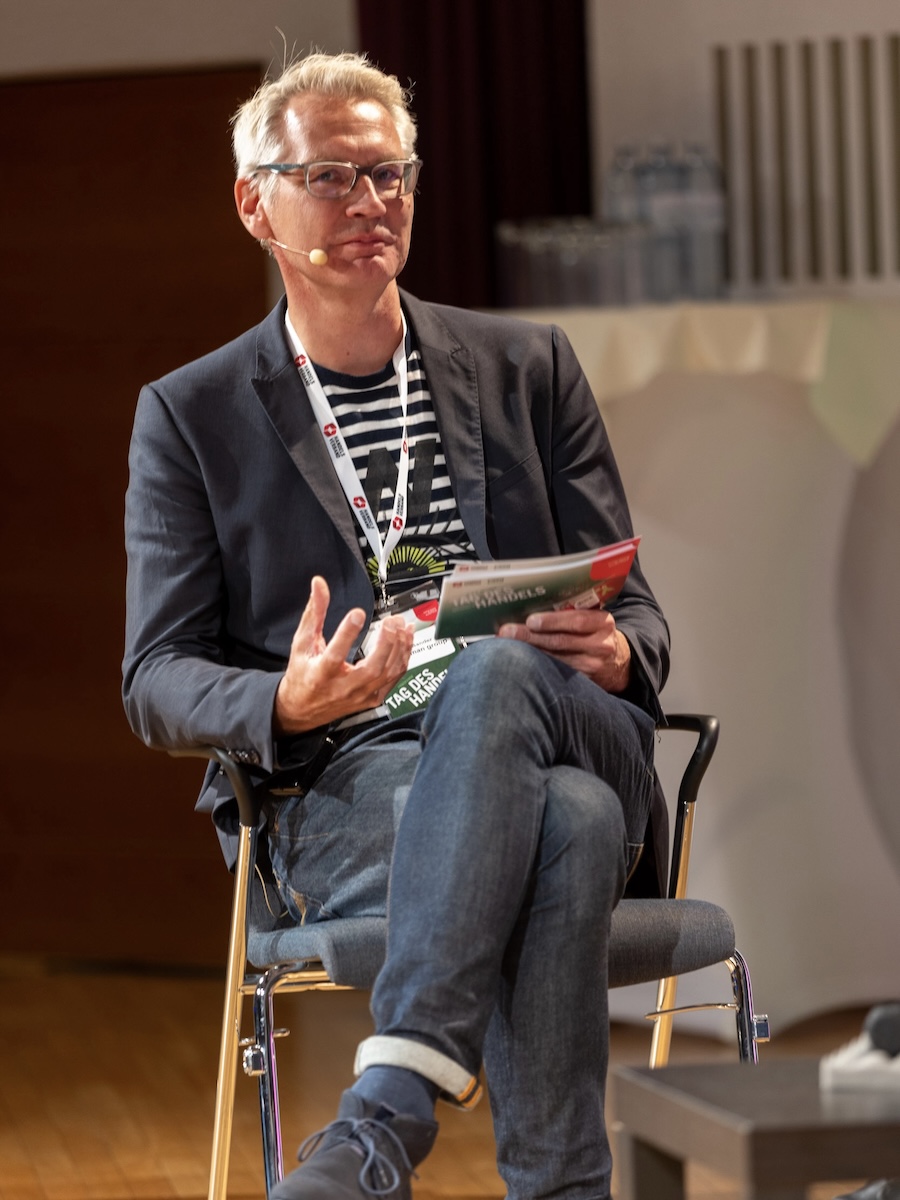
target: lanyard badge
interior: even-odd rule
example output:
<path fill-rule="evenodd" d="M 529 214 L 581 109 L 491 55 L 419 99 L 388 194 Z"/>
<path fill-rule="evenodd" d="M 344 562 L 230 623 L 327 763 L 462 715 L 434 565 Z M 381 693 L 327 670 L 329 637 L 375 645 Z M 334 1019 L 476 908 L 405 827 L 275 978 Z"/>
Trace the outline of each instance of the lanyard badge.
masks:
<path fill-rule="evenodd" d="M 397 484 L 389 528 L 383 540 L 378 529 L 376 517 L 366 498 L 360 477 L 354 465 L 339 425 L 317 374 L 288 318 L 285 323 L 296 350 L 295 363 L 307 391 L 314 414 L 345 496 L 377 562 L 382 607 L 388 606 L 386 587 L 389 557 L 401 538 L 406 522 L 406 502 L 409 472 L 409 451 L 407 435 L 408 369 L 406 350 L 407 325 L 405 315 L 401 313 L 402 337 L 391 361 L 397 377 L 401 415 L 401 442 Z"/>

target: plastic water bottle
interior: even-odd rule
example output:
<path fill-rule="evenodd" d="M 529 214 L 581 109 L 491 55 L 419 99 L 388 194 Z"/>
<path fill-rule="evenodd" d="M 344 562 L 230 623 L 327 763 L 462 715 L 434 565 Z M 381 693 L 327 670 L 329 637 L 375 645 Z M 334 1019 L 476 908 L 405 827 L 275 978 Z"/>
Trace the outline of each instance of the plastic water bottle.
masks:
<path fill-rule="evenodd" d="M 642 302 L 646 297 L 644 282 L 644 243 L 646 234 L 640 223 L 640 214 L 637 148 L 629 143 L 618 147 L 604 177 L 602 209 L 603 221 L 609 232 L 605 255 L 607 266 L 607 294 L 616 296 L 621 304 L 634 304 Z"/>
<path fill-rule="evenodd" d="M 635 224 L 638 219 L 638 200 L 636 167 L 638 157 L 636 147 L 625 144 L 618 147 L 604 177 L 603 186 L 603 219 L 606 224 L 618 226 Z"/>
<path fill-rule="evenodd" d="M 671 302 L 682 294 L 683 286 L 682 262 L 683 196 L 681 174 L 668 146 L 660 144 L 652 147 L 637 166 L 639 218 L 650 227 L 645 256 L 645 286 L 650 300 L 661 303 Z"/>
<path fill-rule="evenodd" d="M 684 230 L 684 271 L 687 296 L 696 300 L 713 300 L 722 296 L 725 289 L 725 203 L 722 173 L 716 161 L 698 144 L 688 144 L 681 165 Z"/>

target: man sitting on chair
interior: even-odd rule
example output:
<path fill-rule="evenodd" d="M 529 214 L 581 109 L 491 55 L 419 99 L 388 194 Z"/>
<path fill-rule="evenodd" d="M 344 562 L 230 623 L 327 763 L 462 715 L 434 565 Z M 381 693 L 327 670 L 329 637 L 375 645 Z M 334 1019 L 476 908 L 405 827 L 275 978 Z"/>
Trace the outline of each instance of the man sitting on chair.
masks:
<path fill-rule="evenodd" d="M 436 1138 L 435 1100 L 474 1104 L 484 1063 L 494 1117 L 499 1169 L 514 1200 L 608 1198 L 612 1163 L 602 1115 L 608 1041 L 606 966 L 610 916 L 645 836 L 653 792 L 652 743 L 668 661 L 668 628 L 637 563 L 610 609 L 574 609 L 531 616 L 461 650 L 427 708 L 391 719 L 380 707 L 410 659 L 411 627 L 391 610 L 395 594 L 459 561 L 551 556 L 616 542 L 632 535 L 626 500 L 598 408 L 565 336 L 556 328 L 420 302 L 397 287 L 409 246 L 419 164 L 407 93 L 360 56 L 312 54 L 262 86 L 235 119 L 236 201 L 241 221 L 277 261 L 287 295 L 260 326 L 142 390 L 134 423 L 127 502 L 128 610 L 123 696 L 133 729 L 153 747 L 217 744 L 264 776 L 291 777 L 293 795 L 267 807 L 270 853 L 283 902 L 299 922 L 388 913 L 388 948 L 371 1000 L 375 1033 L 358 1048 L 355 1083 L 344 1094 L 336 1120 L 272 1194 L 277 1200 L 410 1195 L 410 1176 Z M 236 814 L 223 777 L 211 771 L 199 805 L 211 810 L 227 853 L 232 853 Z M 547 783 L 559 763 L 578 768 L 565 788 Z"/>

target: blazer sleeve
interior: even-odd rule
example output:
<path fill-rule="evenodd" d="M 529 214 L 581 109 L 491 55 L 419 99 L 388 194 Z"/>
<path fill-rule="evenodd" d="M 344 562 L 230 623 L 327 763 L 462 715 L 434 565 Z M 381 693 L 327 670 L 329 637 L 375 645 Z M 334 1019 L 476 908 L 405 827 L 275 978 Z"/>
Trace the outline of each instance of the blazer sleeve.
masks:
<path fill-rule="evenodd" d="M 125 505 L 125 534 L 127 561 L 125 656 L 123 666 L 123 700 L 131 728 L 150 746 L 166 750 L 211 743 L 226 748 L 237 760 L 271 770 L 275 758 L 270 716 L 281 670 L 226 663 L 225 607 L 227 599 L 219 541 L 199 460 L 162 391 L 149 385 L 140 393 L 129 454 L 129 481 Z"/>
<path fill-rule="evenodd" d="M 555 326 L 551 334 L 555 360 L 549 484 L 563 552 L 622 540 L 634 535 L 631 515 L 615 456 L 597 403 L 565 333 Z M 665 617 L 645 577 L 638 554 L 623 590 L 610 606 L 618 627 L 630 643 L 632 654 L 631 680 L 626 696 L 658 720 L 662 719 L 662 710 L 658 697 L 669 672 L 670 633 Z"/>

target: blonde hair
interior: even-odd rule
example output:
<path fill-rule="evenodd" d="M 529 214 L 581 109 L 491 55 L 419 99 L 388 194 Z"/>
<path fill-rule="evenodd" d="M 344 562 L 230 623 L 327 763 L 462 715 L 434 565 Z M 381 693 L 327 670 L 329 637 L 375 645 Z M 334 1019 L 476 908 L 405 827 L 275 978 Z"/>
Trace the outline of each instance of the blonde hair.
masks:
<path fill-rule="evenodd" d="M 232 121 L 232 143 L 237 178 L 249 176 L 259 164 L 279 161 L 285 151 L 283 114 L 293 97 L 306 93 L 325 95 L 347 100 L 373 100 L 383 105 L 394 121 L 405 157 L 415 156 L 416 125 L 409 108 L 412 92 L 403 88 L 396 77 L 382 73 L 364 54 L 344 53 L 333 55 L 314 51 L 303 58 L 287 65 L 279 77 L 264 82 L 253 96 L 239 108 Z M 268 177 L 260 182 L 264 188 L 269 181 Z"/>

